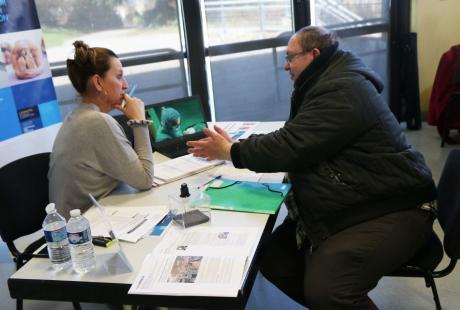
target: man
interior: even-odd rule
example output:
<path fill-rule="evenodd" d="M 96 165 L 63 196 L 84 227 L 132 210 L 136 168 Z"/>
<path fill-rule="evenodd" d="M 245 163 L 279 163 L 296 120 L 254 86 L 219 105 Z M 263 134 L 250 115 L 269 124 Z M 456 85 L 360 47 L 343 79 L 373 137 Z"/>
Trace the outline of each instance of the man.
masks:
<path fill-rule="evenodd" d="M 294 83 L 289 119 L 281 129 L 267 135 L 254 135 L 239 143 L 232 141 L 222 129 L 215 127 L 216 133 L 205 129 L 207 138 L 189 143 L 191 154 L 207 158 L 231 160 L 236 168 L 246 168 L 259 172 L 287 172 L 293 189 L 286 201 L 288 215 L 283 224 L 276 229 L 264 248 L 261 265 L 263 275 L 293 299 L 311 309 L 377 309 L 367 293 L 376 286 L 380 278 L 410 259 L 424 243 L 431 232 L 433 217 L 430 211 L 423 210 L 435 196 L 435 189 L 430 172 L 421 155 L 408 144 L 398 123 L 380 96 L 383 86 L 380 78 L 352 53 L 339 49 L 334 34 L 322 28 L 309 26 L 295 33 L 288 43 L 285 67 Z"/>

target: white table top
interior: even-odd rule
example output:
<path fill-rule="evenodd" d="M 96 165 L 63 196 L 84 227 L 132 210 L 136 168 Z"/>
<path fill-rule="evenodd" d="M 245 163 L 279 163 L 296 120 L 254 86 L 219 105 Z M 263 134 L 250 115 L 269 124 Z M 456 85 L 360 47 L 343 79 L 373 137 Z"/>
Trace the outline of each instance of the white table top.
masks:
<path fill-rule="evenodd" d="M 9 278 L 18 285 L 21 280 L 30 281 L 38 280 L 44 283 L 57 281 L 62 284 L 72 282 L 81 284 L 95 282 L 100 283 L 129 285 L 133 282 L 145 256 L 158 244 L 161 236 L 148 236 L 135 243 L 122 242 L 123 250 L 135 271 L 118 273 L 107 267 L 108 260 L 114 256 L 114 249 L 110 248 L 95 247 L 97 265 L 95 270 L 83 275 L 78 274 L 70 267 L 60 271 L 54 271 L 49 260 L 45 258 L 35 258 L 31 260 Z M 139 192 L 128 187 L 124 188 L 99 201 L 102 205 L 111 206 L 140 206 L 167 205 L 168 194 L 179 193 L 180 183 L 187 182 L 190 188 L 194 188 L 206 182 L 212 176 L 213 170 L 218 168 L 214 168 L 199 174 L 168 184 L 145 191 Z M 270 215 L 264 214 L 212 210 L 211 221 L 201 225 L 208 225 L 222 227 L 259 227 L 259 241 Z M 284 176 L 283 172 L 274 174 L 266 174 L 262 176 L 261 182 L 280 182 Z M 156 162 L 165 160 L 156 153 L 155 158 Z M 255 246 L 248 261 L 252 261 L 255 250 Z M 179 229 L 171 225 L 163 234 L 164 235 L 170 229 Z M 28 296 L 20 296 L 26 298 Z"/>

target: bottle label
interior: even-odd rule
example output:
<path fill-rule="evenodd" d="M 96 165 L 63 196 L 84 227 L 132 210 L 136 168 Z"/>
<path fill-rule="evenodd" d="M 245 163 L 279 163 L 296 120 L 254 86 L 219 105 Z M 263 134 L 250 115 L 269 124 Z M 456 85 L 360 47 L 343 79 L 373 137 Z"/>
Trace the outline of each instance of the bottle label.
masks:
<path fill-rule="evenodd" d="M 71 233 L 67 232 L 67 234 L 69 241 L 70 244 L 82 244 L 90 241 L 90 239 L 91 233 L 89 228 L 85 230 L 80 232 Z"/>
<path fill-rule="evenodd" d="M 50 231 L 46 230 L 44 230 L 45 240 L 48 242 L 59 242 L 65 239 L 66 239 L 67 236 L 65 227 L 58 228 L 60 229 Z"/>

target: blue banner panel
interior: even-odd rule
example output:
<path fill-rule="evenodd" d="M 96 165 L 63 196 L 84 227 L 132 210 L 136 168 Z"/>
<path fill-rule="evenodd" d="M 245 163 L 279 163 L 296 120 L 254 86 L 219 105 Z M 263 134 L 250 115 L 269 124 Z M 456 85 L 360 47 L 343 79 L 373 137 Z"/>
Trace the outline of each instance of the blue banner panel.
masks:
<path fill-rule="evenodd" d="M 22 128 L 22 132 L 25 133 L 39 129 L 43 127 L 40 117 L 40 113 L 38 108 L 37 106 L 33 106 L 33 107 L 26 108 L 19 110 L 18 111 L 18 115 L 20 123 Z"/>
<path fill-rule="evenodd" d="M 53 100 L 55 101 L 51 101 L 39 104 L 38 107 L 41 118 L 42 123 L 44 127 L 48 126 L 61 122 L 61 117 L 59 108 L 57 100 Z"/>
<path fill-rule="evenodd" d="M 44 79 L 33 81 L 26 83 L 13 86 L 12 87 L 13 94 L 16 105 L 17 110 L 19 110 L 35 106 L 39 105 L 38 104 L 56 100 L 56 96 L 54 86 L 51 78 Z"/>
<path fill-rule="evenodd" d="M 1 88 L 0 91 L 0 141 L 2 141 L 21 134 L 22 132 L 21 126 L 19 121 L 17 112 L 12 93 L 10 88 Z"/>
<path fill-rule="evenodd" d="M 40 26 L 36 8 L 34 0 L 0 0 L 0 34 L 4 33 L 22 31 L 27 30 L 36 29 L 40 28 Z"/>

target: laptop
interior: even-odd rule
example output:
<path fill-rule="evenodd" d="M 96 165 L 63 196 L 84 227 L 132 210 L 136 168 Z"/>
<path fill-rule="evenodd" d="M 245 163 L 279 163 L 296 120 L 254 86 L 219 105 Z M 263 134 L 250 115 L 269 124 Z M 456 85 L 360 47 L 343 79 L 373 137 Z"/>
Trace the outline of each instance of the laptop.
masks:
<path fill-rule="evenodd" d="M 207 125 L 201 101 L 199 96 L 192 96 L 148 105 L 145 106 L 146 118 L 153 122 L 149 129 L 150 133 L 150 139 L 152 147 L 152 151 L 156 151 L 170 158 L 174 158 L 188 154 L 187 150 L 186 141 L 196 140 L 206 137 L 202 131 Z M 134 140 L 132 131 L 126 123 L 128 120 L 125 114 L 113 117 L 122 125 L 129 140 L 133 143 Z"/>

